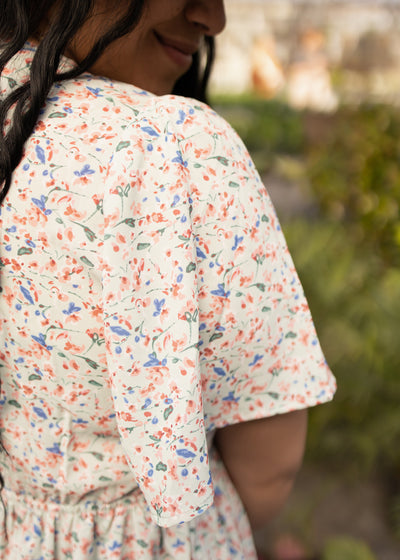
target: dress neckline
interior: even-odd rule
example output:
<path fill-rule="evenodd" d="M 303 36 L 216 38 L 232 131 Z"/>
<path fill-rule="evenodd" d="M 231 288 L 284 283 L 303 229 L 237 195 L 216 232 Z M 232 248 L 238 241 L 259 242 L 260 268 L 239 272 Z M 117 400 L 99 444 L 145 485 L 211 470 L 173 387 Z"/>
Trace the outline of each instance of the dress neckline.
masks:
<path fill-rule="evenodd" d="M 78 65 L 75 61 L 66 55 L 62 54 L 60 58 L 59 71 L 64 72 L 74 69 Z M 23 53 L 27 51 L 34 54 L 36 53 L 39 44 L 29 38 L 25 43 L 23 47 L 20 52 Z"/>

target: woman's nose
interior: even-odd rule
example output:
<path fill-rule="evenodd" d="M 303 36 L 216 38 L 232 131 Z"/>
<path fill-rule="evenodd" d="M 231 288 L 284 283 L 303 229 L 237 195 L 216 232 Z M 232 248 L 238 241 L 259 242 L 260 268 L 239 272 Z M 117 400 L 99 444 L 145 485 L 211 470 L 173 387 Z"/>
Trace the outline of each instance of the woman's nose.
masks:
<path fill-rule="evenodd" d="M 202 27 L 204 34 L 212 36 L 219 34 L 224 28 L 226 24 L 226 17 L 224 4 L 224 0 L 189 0 L 189 1 L 186 7 L 186 17 L 190 22 Z"/>

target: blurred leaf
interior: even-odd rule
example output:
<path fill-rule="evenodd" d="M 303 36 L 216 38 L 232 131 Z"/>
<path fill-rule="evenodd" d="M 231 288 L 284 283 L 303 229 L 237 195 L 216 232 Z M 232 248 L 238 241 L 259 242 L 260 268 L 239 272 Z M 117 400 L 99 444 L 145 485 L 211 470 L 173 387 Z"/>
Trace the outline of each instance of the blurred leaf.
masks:
<path fill-rule="evenodd" d="M 338 537 L 330 540 L 325 547 L 322 556 L 322 560 L 376 560 L 376 558 L 366 544 L 361 541 L 356 540 L 349 537 Z"/>

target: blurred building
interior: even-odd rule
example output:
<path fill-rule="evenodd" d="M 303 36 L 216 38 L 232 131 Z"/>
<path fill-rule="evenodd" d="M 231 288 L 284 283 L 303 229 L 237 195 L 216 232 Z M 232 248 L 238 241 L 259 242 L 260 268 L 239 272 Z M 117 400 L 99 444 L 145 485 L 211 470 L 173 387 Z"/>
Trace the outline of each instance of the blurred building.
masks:
<path fill-rule="evenodd" d="M 281 96 L 297 107 L 309 107 L 317 110 L 328 111 L 334 110 L 339 102 L 359 102 L 367 99 L 392 103 L 399 103 L 400 79 L 400 0 L 226 0 L 228 22 L 227 28 L 218 40 L 216 68 L 212 81 L 212 90 L 216 93 L 242 94 L 253 90 L 265 97 Z"/>

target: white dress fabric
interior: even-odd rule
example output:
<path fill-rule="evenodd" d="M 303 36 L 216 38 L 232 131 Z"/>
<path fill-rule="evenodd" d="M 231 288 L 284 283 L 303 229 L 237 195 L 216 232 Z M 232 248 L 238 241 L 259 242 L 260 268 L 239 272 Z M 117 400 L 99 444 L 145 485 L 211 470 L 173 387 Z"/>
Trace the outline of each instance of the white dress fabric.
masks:
<path fill-rule="evenodd" d="M 330 401 L 336 382 L 323 357 L 304 295 L 269 197 L 242 142 L 226 122 L 205 105 L 193 100 L 171 96 L 157 97 L 128 85 L 87 74 L 54 86 L 19 165 L 0 215 L 0 426 L 6 453 L 0 454 L 0 469 L 6 483 L 2 495 L 6 508 L 0 508 L 0 549 L 5 560 L 170 559 L 253 559 L 255 553 L 246 514 L 211 441 L 217 427 L 274 415 Z M 1 96 L 27 80 L 35 48 L 28 44 L 7 66 L 1 84 Z M 74 63 L 63 59 L 64 70 Z"/>

